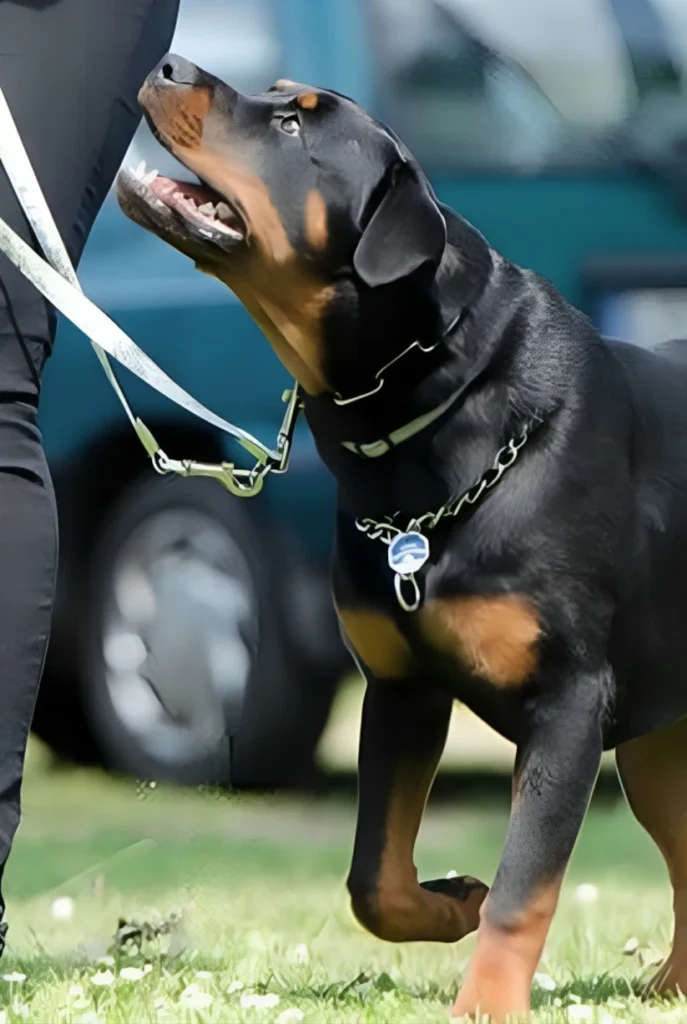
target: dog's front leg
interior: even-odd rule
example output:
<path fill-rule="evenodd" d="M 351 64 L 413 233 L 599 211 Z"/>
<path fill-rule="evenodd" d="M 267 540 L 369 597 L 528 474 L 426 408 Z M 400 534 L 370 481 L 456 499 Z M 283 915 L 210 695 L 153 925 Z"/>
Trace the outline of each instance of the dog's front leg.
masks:
<path fill-rule="evenodd" d="M 423 941 L 454 942 L 478 928 L 479 908 L 488 891 L 485 885 L 473 878 L 461 877 L 419 884 L 413 858 L 414 845 L 431 785 L 444 747 L 451 713 L 452 699 L 421 679 L 376 679 L 369 674 L 364 705 L 359 758 L 359 802 L 354 854 L 348 881 L 354 915 L 371 933 L 390 942 Z"/>
<path fill-rule="evenodd" d="M 603 742 L 603 719 L 609 687 L 609 673 L 604 669 L 597 672 L 577 672 L 555 681 L 555 696 L 537 700 L 530 721 L 527 740 L 518 750 L 511 817 L 503 854 L 491 891 L 481 908 L 476 949 L 453 1009 L 454 1018 L 481 1013 L 499 1022 L 529 1014 L 531 984 L 558 899 L 563 875 L 586 811 L 600 765 Z"/>

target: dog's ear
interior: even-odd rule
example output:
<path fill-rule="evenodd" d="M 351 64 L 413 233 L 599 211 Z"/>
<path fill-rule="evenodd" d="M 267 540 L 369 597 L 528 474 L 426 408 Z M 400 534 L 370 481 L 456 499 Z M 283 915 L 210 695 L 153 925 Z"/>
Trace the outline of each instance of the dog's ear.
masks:
<path fill-rule="evenodd" d="M 431 262 L 439 265 L 446 243 L 446 223 L 426 182 L 408 162 L 404 160 L 395 165 L 390 186 L 371 218 L 354 253 L 353 264 L 355 271 L 369 287 L 388 284 L 408 276 L 424 264 Z"/>

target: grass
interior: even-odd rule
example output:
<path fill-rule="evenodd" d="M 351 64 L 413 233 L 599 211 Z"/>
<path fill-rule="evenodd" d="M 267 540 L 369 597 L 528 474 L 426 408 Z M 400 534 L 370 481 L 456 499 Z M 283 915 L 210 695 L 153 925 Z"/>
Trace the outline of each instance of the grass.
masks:
<path fill-rule="evenodd" d="M 6 1021 L 65 1022 L 274 1022 L 341 1024 L 372 1021 L 399 1024 L 445 1021 L 472 947 L 472 938 L 454 947 L 424 944 L 386 945 L 359 931 L 348 911 L 344 882 L 352 843 L 355 809 L 350 801 L 312 803 L 274 798 L 218 797 L 210 793 L 150 790 L 88 772 L 48 769 L 34 746 L 24 797 L 24 819 L 4 884 L 9 903 L 10 945 L 2 966 L 0 997 Z M 621 803 L 592 809 L 572 863 L 560 907 L 541 967 L 541 985 L 535 990 L 535 1021 L 687 1021 L 687 1004 L 642 1002 L 637 995 L 650 970 L 650 962 L 667 948 L 670 929 L 670 896 L 660 857 Z M 507 806 L 430 808 L 417 849 L 421 877 L 440 877 L 452 869 L 490 879 L 495 871 L 507 821 Z M 153 923 L 175 911 L 182 915 L 183 926 L 167 936 L 146 941 L 140 954 L 130 947 L 108 955 L 119 917 Z M 581 902 L 576 888 L 582 883 L 597 887 L 597 900 Z M 632 957 L 622 952 L 629 939 L 637 939 L 638 949 Z M 73 910 L 64 920 L 53 915 Z"/>

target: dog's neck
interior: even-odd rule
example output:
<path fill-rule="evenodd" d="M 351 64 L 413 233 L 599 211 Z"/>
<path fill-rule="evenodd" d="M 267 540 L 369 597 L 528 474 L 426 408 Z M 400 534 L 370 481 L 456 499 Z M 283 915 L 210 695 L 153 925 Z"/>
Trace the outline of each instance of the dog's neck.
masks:
<path fill-rule="evenodd" d="M 412 517 L 439 506 L 458 491 L 471 485 L 490 465 L 497 451 L 538 402 L 536 374 L 526 381 L 520 367 L 513 368 L 513 362 L 522 359 L 528 333 L 526 326 L 531 290 L 530 276 L 492 251 L 479 233 L 450 210 L 444 210 L 448 228 L 448 243 L 434 282 L 434 335 L 419 337 L 423 344 L 440 342 L 431 354 L 409 352 L 386 375 L 385 385 L 376 395 L 340 408 L 327 396 L 306 400 L 306 414 L 322 458 L 337 478 L 341 505 L 354 515 L 385 515 L 399 510 Z M 341 441 L 372 442 L 445 401 L 450 395 L 458 396 L 445 415 L 411 439 L 378 458 L 367 459 L 342 447 Z M 415 338 L 415 332 L 405 332 L 394 346 L 400 352 Z M 357 378 L 357 394 L 369 387 L 370 372 Z M 374 368 L 388 360 L 388 349 L 369 361 Z"/>
<path fill-rule="evenodd" d="M 442 210 L 447 222 L 448 238 L 443 257 L 432 279 L 421 287 L 413 282 L 397 284 L 381 296 L 377 288 L 354 298 L 340 293 L 340 307 L 332 310 L 328 342 L 333 357 L 330 363 L 330 379 L 338 395 L 352 399 L 375 389 L 379 383 L 378 370 L 397 359 L 381 376 L 385 383 L 375 394 L 340 405 L 331 394 L 306 398 L 306 413 L 320 453 L 331 470 L 341 479 L 341 455 L 350 465 L 350 456 L 341 450 L 341 441 L 364 443 L 386 436 L 389 432 L 439 407 L 457 392 L 479 365 L 489 361 L 492 343 L 473 331 L 473 308 L 487 288 L 492 273 L 494 255 L 481 235 L 451 210 Z M 374 460 L 376 470 L 384 475 L 388 457 Z M 429 427 L 421 432 L 427 438 L 432 432 Z M 360 465 L 361 472 L 366 476 L 370 469 Z M 422 438 L 412 441 L 415 450 Z"/>

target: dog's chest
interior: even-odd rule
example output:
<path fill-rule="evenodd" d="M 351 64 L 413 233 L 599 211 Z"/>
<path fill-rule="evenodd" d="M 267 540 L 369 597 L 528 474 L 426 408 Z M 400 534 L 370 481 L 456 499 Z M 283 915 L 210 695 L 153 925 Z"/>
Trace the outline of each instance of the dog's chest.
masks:
<path fill-rule="evenodd" d="M 521 595 L 509 593 L 490 595 L 463 595 L 433 600 L 415 612 L 397 614 L 389 609 L 356 603 L 348 604 L 338 601 L 337 608 L 345 638 L 363 667 L 378 679 L 426 678 L 439 672 L 451 684 L 468 675 L 499 689 L 519 687 L 531 680 L 536 671 L 541 630 L 535 611 L 528 599 Z"/>

